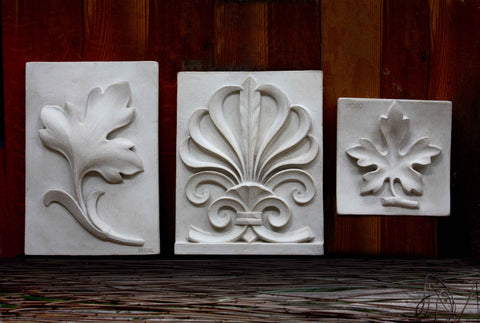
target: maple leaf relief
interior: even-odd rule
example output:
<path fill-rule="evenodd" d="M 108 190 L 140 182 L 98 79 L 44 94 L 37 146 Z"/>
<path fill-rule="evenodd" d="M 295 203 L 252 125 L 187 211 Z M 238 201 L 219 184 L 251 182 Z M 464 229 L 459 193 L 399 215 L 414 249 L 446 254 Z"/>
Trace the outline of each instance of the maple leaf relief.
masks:
<path fill-rule="evenodd" d="M 359 138 L 359 144 L 347 149 L 346 153 L 357 160 L 357 165 L 361 167 L 374 168 L 363 175 L 363 181 L 360 194 L 379 193 L 385 181 L 389 181 L 389 187 L 393 196 L 380 198 L 383 206 L 394 206 L 408 208 L 419 208 L 418 201 L 409 200 L 401 197 L 395 190 L 394 183 L 400 183 L 405 193 L 409 195 L 423 195 L 423 187 L 422 174 L 414 167 L 418 165 L 425 166 L 431 164 L 431 158 L 440 154 L 442 149 L 431 145 L 427 137 L 420 138 L 408 147 L 404 147 L 404 143 L 410 128 L 410 121 L 401 111 L 398 103 L 394 101 L 390 107 L 386 116 L 382 116 L 380 120 L 380 129 L 385 148 L 379 146 L 367 138 Z"/>
<path fill-rule="evenodd" d="M 130 87 L 128 82 L 121 82 L 109 86 L 103 94 L 99 88 L 91 89 L 85 107 L 79 107 L 67 102 L 63 108 L 59 106 L 44 106 L 41 111 L 41 121 L 45 128 L 39 131 L 39 137 L 45 146 L 63 155 L 69 163 L 72 173 L 76 198 L 61 190 L 52 190 L 46 193 L 44 199 L 46 206 L 55 201 L 64 206 L 84 228 L 99 239 L 130 245 L 143 245 L 143 240 L 127 237 L 115 232 L 98 216 L 96 208 L 98 200 L 104 193 L 99 191 L 91 193 L 85 202 L 83 197 L 82 182 L 87 173 L 97 173 L 110 183 L 119 183 L 123 181 L 123 175 L 131 175 L 143 171 L 143 165 L 141 160 L 133 150 L 135 144 L 128 139 L 120 138 L 109 139 L 108 137 L 113 131 L 129 124 L 133 119 L 135 112 L 135 108 L 128 107 L 131 95 Z"/>

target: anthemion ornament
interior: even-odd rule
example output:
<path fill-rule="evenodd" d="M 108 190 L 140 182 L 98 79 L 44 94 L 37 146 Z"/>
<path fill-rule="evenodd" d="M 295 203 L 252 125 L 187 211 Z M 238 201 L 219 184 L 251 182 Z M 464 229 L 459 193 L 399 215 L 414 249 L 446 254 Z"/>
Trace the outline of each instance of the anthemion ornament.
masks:
<path fill-rule="evenodd" d="M 157 108 L 156 94 L 158 69 L 155 62 L 103 63 L 27 63 L 27 111 L 26 254 L 129 254 L 158 253 L 158 158 L 156 150 Z"/>
<path fill-rule="evenodd" d="M 340 214 L 402 214 L 421 215 L 449 215 L 449 189 L 451 114 L 451 102 L 440 101 L 388 100 L 364 99 L 339 99 L 338 110 L 337 161 L 337 209 Z"/>
<path fill-rule="evenodd" d="M 180 73 L 178 94 L 177 225 L 177 239 L 175 249 L 177 253 L 248 254 L 321 254 L 323 249 L 323 226 L 321 176 L 321 72 L 305 72 L 211 73 Z"/>

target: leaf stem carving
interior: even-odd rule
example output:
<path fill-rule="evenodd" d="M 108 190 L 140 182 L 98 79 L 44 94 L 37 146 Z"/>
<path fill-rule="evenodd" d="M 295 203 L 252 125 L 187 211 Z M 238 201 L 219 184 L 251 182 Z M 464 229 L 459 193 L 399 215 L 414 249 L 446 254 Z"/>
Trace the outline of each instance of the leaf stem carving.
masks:
<path fill-rule="evenodd" d="M 91 90 L 88 96 L 86 107 L 78 107 L 69 103 L 65 103 L 64 108 L 57 106 L 44 106 L 41 111 L 41 121 L 46 128 L 39 130 L 39 137 L 44 145 L 65 157 L 69 164 L 71 169 L 76 199 L 66 192 L 61 190 L 51 190 L 45 194 L 44 199 L 46 207 L 54 202 L 58 203 L 68 210 L 81 226 L 98 239 L 133 246 L 140 246 L 144 245 L 144 240 L 130 237 L 116 232 L 99 217 L 97 210 L 97 202 L 104 192 L 98 191 L 91 193 L 88 198 L 84 199 L 82 186 L 84 177 L 91 172 L 99 173 L 108 183 L 121 183 L 124 175 L 131 175 L 143 171 L 143 163 L 133 150 L 134 144 L 128 140 L 122 138 L 106 139 L 110 133 L 129 124 L 134 117 L 135 109 L 128 107 L 131 95 L 130 87 L 127 81 L 109 85 L 103 94 L 99 87 Z"/>
<path fill-rule="evenodd" d="M 106 231 L 102 231 L 90 218 L 81 208 L 79 204 L 71 195 L 64 191 L 60 190 L 49 190 L 44 196 L 44 202 L 47 207 L 52 203 L 57 203 L 61 205 L 70 212 L 78 223 L 90 233 L 100 239 L 105 241 L 109 241 L 121 244 L 133 246 L 140 246 L 144 245 L 144 240 L 129 237 L 116 232 L 110 228 Z"/>
<path fill-rule="evenodd" d="M 401 197 L 395 190 L 394 185 L 394 181 L 391 179 L 389 179 L 389 188 L 393 196 L 380 198 L 380 200 L 383 206 L 393 206 L 414 209 L 418 209 L 419 207 L 419 201 L 409 200 Z"/>

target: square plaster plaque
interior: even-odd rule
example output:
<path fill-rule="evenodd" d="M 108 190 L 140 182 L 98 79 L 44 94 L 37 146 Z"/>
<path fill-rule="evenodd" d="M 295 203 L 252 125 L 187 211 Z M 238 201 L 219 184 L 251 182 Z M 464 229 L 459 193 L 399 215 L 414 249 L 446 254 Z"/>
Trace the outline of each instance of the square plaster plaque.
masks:
<path fill-rule="evenodd" d="M 284 72 L 188 72 L 178 73 L 176 223 L 176 235 L 175 254 L 323 254 L 322 149 L 322 71 L 290 71 Z"/>
<path fill-rule="evenodd" d="M 450 215 L 450 159 L 451 137 L 451 102 L 441 101 L 399 100 L 340 98 L 338 102 L 337 143 L 337 213 L 342 214 L 414 215 L 445 216 Z"/>
<path fill-rule="evenodd" d="M 26 65 L 26 218 L 25 253 L 31 255 L 94 255 L 155 254 L 159 252 L 158 114 L 158 66 L 156 62 L 69 62 L 55 63 L 39 62 Z"/>

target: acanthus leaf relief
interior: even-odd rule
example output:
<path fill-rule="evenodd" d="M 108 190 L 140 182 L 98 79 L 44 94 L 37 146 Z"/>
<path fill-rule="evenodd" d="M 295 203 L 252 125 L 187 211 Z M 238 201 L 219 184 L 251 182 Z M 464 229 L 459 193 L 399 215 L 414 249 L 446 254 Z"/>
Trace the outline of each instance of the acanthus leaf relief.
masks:
<path fill-rule="evenodd" d="M 124 175 L 132 175 L 143 171 L 143 163 L 137 154 L 133 151 L 134 143 L 127 139 L 121 138 L 107 138 L 113 131 L 129 125 L 135 115 L 135 108 L 128 106 L 131 96 L 131 90 L 128 82 L 119 82 L 109 86 L 103 94 L 99 87 L 92 89 L 88 96 L 86 106 L 82 107 L 66 102 L 63 108 L 59 106 L 44 106 L 41 110 L 41 122 L 45 128 L 39 131 L 39 137 L 44 145 L 62 155 L 69 163 L 74 186 L 74 196 L 63 190 L 54 189 L 47 192 L 44 196 L 44 203 L 48 206 L 54 202 L 58 203 L 68 210 L 80 225 L 91 234 L 99 239 L 132 246 L 140 246 L 144 245 L 144 240 L 115 232 L 99 215 L 97 209 L 99 198 L 106 193 L 102 191 L 93 191 L 85 200 L 83 194 L 83 180 L 88 173 L 98 173 L 106 182 L 114 184 L 121 183 Z"/>
<path fill-rule="evenodd" d="M 428 137 L 421 137 L 408 147 L 405 147 L 404 143 L 410 129 L 410 120 L 403 113 L 398 102 L 394 101 L 389 108 L 387 115 L 380 118 L 380 130 L 385 147 L 378 146 L 368 138 L 359 138 L 359 144 L 347 149 L 345 153 L 357 160 L 356 164 L 363 169 L 374 168 L 373 170 L 369 169 L 363 176 L 363 180 L 360 194 L 378 194 L 386 181 L 392 196 L 379 198 L 384 208 L 392 206 L 413 209 L 420 208 L 419 202 L 401 196 L 395 189 L 395 183 L 399 183 L 407 195 L 423 195 L 423 175 L 414 167 L 418 165 L 425 166 L 430 165 L 433 157 L 441 154 L 441 149 L 430 144 Z"/>
<path fill-rule="evenodd" d="M 258 85 L 255 79 L 250 76 L 240 85 L 225 86 L 216 91 L 211 97 L 206 108 L 199 108 L 191 114 L 188 125 L 189 135 L 180 146 L 180 156 L 183 162 L 194 174 L 190 176 L 185 186 L 186 198 L 195 206 L 205 206 L 209 203 L 207 212 L 198 216 L 208 216 L 209 228 L 201 228 L 191 225 L 187 238 L 191 242 L 219 243 L 224 242 L 242 242 L 252 243 L 256 241 L 279 243 L 310 242 L 315 238 L 309 227 L 290 229 L 294 216 L 288 197 L 278 195 L 278 189 L 287 190 L 292 201 L 301 207 L 309 202 L 315 197 L 315 186 L 313 178 L 302 167 L 313 161 L 319 153 L 319 145 L 311 134 L 311 118 L 306 109 L 300 106 L 291 105 L 286 95 L 274 85 Z M 211 185 L 217 186 L 217 190 L 210 190 Z"/>

